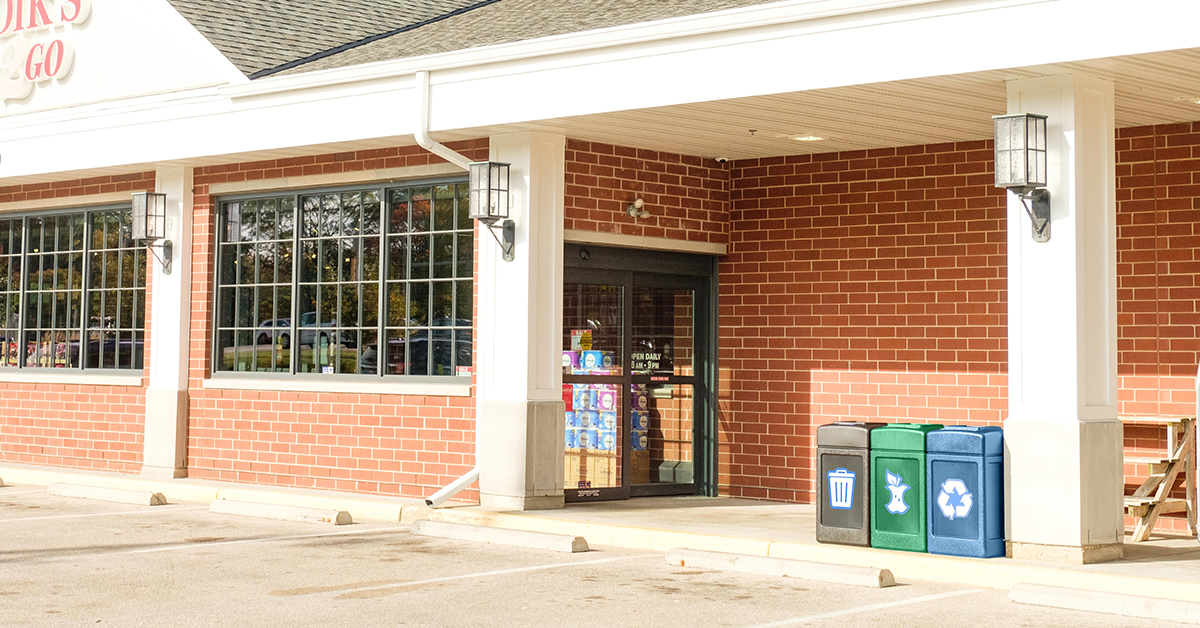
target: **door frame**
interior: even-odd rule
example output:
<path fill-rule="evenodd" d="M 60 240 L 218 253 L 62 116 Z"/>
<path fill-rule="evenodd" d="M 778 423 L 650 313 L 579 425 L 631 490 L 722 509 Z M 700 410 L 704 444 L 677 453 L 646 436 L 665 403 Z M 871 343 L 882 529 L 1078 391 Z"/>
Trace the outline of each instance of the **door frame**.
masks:
<path fill-rule="evenodd" d="M 598 489 L 564 488 L 566 502 L 625 499 L 634 496 L 692 494 L 716 497 L 718 484 L 717 465 L 717 438 L 718 330 L 719 260 L 716 256 L 568 243 L 564 247 L 564 283 L 583 283 L 625 286 L 625 294 L 622 305 L 624 326 L 631 326 L 633 313 L 633 288 L 638 287 L 688 288 L 695 291 L 693 322 L 694 360 L 693 392 L 695 403 L 693 422 L 693 484 L 629 485 L 628 425 L 623 426 L 622 449 L 622 486 Z M 630 349 L 626 345 L 623 349 L 622 376 L 612 376 L 620 381 L 625 392 L 622 396 L 622 421 L 627 423 L 630 412 L 629 386 L 633 378 L 630 368 Z M 630 337 L 623 332 L 622 343 L 629 345 Z"/>

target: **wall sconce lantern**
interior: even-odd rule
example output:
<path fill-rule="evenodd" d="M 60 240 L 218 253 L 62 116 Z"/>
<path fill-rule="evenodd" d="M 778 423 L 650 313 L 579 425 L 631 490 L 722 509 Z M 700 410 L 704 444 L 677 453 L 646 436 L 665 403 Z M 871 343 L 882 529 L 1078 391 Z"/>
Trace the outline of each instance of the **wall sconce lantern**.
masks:
<path fill-rule="evenodd" d="M 510 171 L 510 163 L 489 162 L 473 162 L 469 164 L 469 215 L 487 227 L 502 249 L 503 259 L 510 262 L 514 260 L 515 224 L 509 219 L 510 201 L 509 187 Z M 496 230 L 497 222 L 502 234 L 497 237 Z"/>
<path fill-rule="evenodd" d="M 137 192 L 132 195 L 132 237 L 135 241 L 145 243 L 155 257 L 162 265 L 164 274 L 171 275 L 173 244 L 167 239 L 166 218 L 167 195 L 163 193 Z M 164 253 L 161 259 L 155 251 L 156 247 Z"/>
<path fill-rule="evenodd" d="M 1047 184 L 1047 116 L 1035 114 L 1013 114 L 993 117 L 994 124 L 995 166 L 995 186 L 1005 188 L 1015 193 L 1021 201 L 1032 222 L 1032 237 L 1037 242 L 1047 242 L 1050 238 L 1051 215 L 1050 192 L 1045 188 Z"/>

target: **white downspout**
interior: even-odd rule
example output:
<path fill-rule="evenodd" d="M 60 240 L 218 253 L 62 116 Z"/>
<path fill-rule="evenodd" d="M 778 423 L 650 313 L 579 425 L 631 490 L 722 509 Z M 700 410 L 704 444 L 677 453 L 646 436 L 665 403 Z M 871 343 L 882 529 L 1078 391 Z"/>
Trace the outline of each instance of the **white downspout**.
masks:
<path fill-rule="evenodd" d="M 426 505 L 432 507 L 437 507 L 459 492 L 477 481 L 479 477 L 479 468 L 476 466 L 467 473 L 452 482 L 429 497 L 425 501 Z"/>
<path fill-rule="evenodd" d="M 415 75 L 418 89 L 419 111 L 418 123 L 415 138 L 417 142 L 421 147 L 466 170 L 469 169 L 470 160 L 457 152 L 433 140 L 428 133 L 430 97 L 430 77 L 428 71 L 417 71 Z"/>
<path fill-rule="evenodd" d="M 1198 366 L 1196 385 L 1196 406 L 1192 428 L 1193 438 L 1194 442 L 1192 451 L 1193 461 L 1196 467 L 1195 473 L 1196 493 L 1194 496 L 1193 516 L 1200 518 L 1200 500 L 1200 366 Z M 1200 542 L 1200 523 L 1197 526 L 1197 541 Z"/>
<path fill-rule="evenodd" d="M 415 134 L 416 141 L 421 147 L 466 170 L 469 169 L 470 160 L 457 152 L 433 140 L 428 133 L 430 97 L 430 79 L 428 71 L 417 71 L 416 77 L 419 105 L 418 122 Z M 479 477 L 479 467 L 475 466 L 465 474 L 436 492 L 425 500 L 426 505 L 436 508 L 456 494 L 477 481 Z"/>

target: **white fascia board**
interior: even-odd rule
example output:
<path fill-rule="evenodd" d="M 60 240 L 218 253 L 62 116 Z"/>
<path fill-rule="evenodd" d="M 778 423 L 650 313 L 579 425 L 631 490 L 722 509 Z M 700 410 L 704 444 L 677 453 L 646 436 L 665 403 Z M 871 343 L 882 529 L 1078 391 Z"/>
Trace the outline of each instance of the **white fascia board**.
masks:
<path fill-rule="evenodd" d="M 804 23 L 761 27 L 748 32 L 731 32 L 527 60 L 514 68 L 514 63 L 454 69 L 435 74 L 430 130 L 458 129 L 821 89 L 1052 64 L 1091 59 L 1200 47 L 1200 31 L 1190 26 L 1200 21 L 1200 1 L 1166 0 L 1139 3 L 1137 11 L 1121 0 L 1038 0 L 1018 2 L 951 2 L 866 15 L 841 16 Z M 517 94 L 489 101 L 489 107 L 477 107 L 475 94 Z M 1046 33 L 1044 37 L 1025 36 L 1014 41 L 1014 33 Z M 1022 24 L 1038 25 L 1034 28 L 1016 28 Z"/>
<path fill-rule="evenodd" d="M 735 98 L 1200 47 L 1200 3 L 1190 0 L 1145 0 L 1134 10 L 1121 0 L 960 0 L 908 3 L 831 0 L 827 2 L 788 2 L 732 12 L 747 25 L 756 17 L 766 23 L 697 33 L 705 16 L 427 57 L 422 64 L 407 60 L 253 82 L 244 87 L 220 87 L 143 102 L 142 106 L 50 112 L 56 123 L 17 126 L 0 121 L 0 179 L 123 165 L 142 164 L 413 135 L 417 108 L 413 76 L 416 69 L 443 68 L 432 76 L 431 130 L 476 129 L 532 121 Z M 818 6 L 847 8 L 853 4 L 887 8 L 867 12 L 798 19 L 799 10 Z M 497 62 L 493 51 L 527 45 L 523 57 Z M 580 49 L 578 39 L 613 37 L 609 44 Z M 637 29 L 664 31 L 630 42 Z M 492 94 L 487 107 L 478 107 L 478 94 Z M 1013 40 L 1015 32 L 1046 35 Z"/>
<path fill-rule="evenodd" d="M 941 4 L 943 0 L 790 0 L 781 2 L 562 35 L 422 56 L 376 62 L 309 73 L 260 79 L 247 84 L 231 86 L 222 92 L 232 99 L 395 76 L 409 75 L 421 70 L 433 71 L 485 65 L 684 37 L 714 34 L 802 21 L 919 5 Z M 1015 0 L 1020 3 L 1043 2 L 1048 0 Z"/>

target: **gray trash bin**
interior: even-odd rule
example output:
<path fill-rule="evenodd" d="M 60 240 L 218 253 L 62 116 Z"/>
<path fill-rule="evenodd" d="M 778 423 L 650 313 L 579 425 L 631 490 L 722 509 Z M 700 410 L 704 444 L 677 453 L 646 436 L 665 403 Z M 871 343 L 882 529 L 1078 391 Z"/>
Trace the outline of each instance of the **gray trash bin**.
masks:
<path fill-rule="evenodd" d="M 870 546 L 870 531 L 869 508 L 870 503 L 869 460 L 870 431 L 885 423 L 839 422 L 818 427 L 816 460 L 817 508 L 816 539 L 820 542 Z"/>

